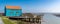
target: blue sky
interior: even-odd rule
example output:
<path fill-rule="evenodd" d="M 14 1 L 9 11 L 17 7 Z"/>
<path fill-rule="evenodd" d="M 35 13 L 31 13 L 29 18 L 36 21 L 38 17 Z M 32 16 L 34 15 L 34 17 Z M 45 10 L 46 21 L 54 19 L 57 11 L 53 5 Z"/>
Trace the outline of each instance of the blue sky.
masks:
<path fill-rule="evenodd" d="M 6 5 L 15 6 L 21 6 L 23 14 L 24 13 L 42 13 L 40 12 L 44 13 L 45 12 L 52 13 L 50 12 L 55 13 L 59 13 L 60 11 L 60 0 L 0 0 L 0 13 L 4 12 L 4 8 Z"/>

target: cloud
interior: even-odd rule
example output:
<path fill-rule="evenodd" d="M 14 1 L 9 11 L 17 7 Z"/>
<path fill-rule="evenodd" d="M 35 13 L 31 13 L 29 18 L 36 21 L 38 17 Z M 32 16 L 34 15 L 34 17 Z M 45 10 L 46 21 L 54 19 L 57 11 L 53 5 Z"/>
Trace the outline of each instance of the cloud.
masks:
<path fill-rule="evenodd" d="M 56 2 L 46 5 L 45 7 L 39 8 L 38 9 L 39 12 L 43 12 L 54 13 L 60 13 L 60 1 L 56 1 Z"/>

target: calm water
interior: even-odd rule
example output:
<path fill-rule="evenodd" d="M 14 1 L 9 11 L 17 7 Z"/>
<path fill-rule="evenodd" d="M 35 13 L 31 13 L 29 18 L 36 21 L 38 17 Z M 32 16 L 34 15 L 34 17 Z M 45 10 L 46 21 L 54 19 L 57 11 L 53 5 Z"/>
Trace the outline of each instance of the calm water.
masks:
<path fill-rule="evenodd" d="M 42 24 L 60 24 L 60 17 L 56 17 L 55 15 L 51 14 L 44 14 L 43 19 L 44 23 L 43 21 Z"/>

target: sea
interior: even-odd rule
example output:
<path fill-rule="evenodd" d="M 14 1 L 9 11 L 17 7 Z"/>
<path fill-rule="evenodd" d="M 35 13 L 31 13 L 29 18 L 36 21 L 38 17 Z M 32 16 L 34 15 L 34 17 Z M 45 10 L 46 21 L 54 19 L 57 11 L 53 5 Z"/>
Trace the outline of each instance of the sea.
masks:
<path fill-rule="evenodd" d="M 42 19 L 41 24 L 60 24 L 60 17 L 57 16 L 51 13 L 45 13 Z"/>

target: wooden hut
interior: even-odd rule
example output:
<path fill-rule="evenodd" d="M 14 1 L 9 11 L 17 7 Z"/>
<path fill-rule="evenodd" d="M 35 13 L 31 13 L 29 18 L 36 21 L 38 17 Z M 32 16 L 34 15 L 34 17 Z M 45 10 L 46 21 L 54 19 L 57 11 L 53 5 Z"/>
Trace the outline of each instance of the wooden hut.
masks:
<path fill-rule="evenodd" d="M 11 17 L 20 16 L 22 15 L 22 11 L 21 7 L 17 6 L 6 6 L 5 9 L 5 14 L 7 17 Z"/>

